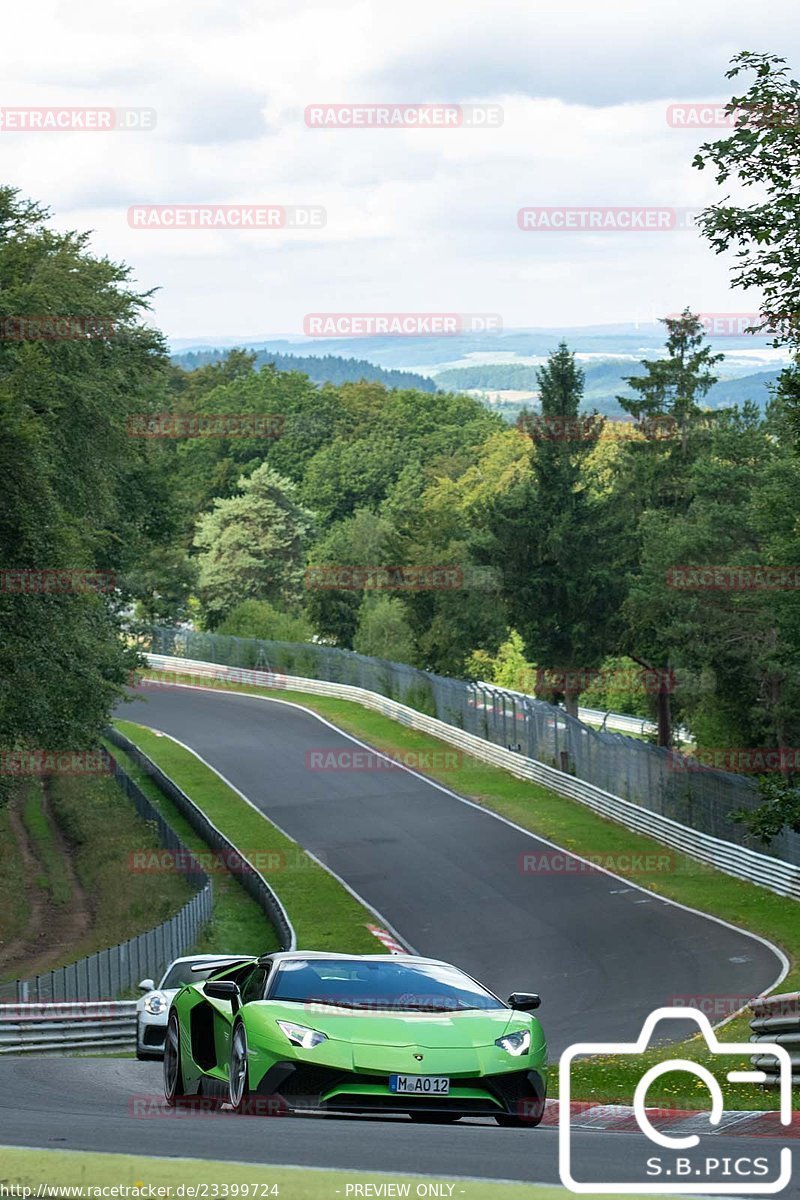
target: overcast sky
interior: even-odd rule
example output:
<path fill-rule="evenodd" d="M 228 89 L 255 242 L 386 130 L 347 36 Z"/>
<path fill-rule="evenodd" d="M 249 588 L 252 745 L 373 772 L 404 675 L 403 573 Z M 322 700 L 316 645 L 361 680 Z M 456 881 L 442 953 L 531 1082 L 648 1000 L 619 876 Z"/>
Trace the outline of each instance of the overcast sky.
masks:
<path fill-rule="evenodd" d="M 800 21 L 795 0 L 675 0 L 663 5 L 647 0 L 402 0 L 135 0 L 120 6 L 104 0 L 38 0 L 35 6 L 12 5 L 3 14 L 1 106 L 132 106 L 157 110 L 154 132 L 0 132 L 4 180 L 51 207 L 61 228 L 92 229 L 94 250 L 131 264 L 141 288 L 158 287 L 153 318 L 170 337 L 300 334 L 310 312 L 487 312 L 500 314 L 506 327 L 646 321 L 689 305 L 700 311 L 747 312 L 748 298 L 728 288 L 730 261 L 716 257 L 695 232 L 521 232 L 516 213 L 523 206 L 701 206 L 720 197 L 711 174 L 691 169 L 692 155 L 701 141 L 724 132 L 675 130 L 666 123 L 668 104 L 727 99 L 732 87 L 723 77 L 730 56 L 742 48 L 780 54 L 800 71 Z M 502 105 L 502 126 L 476 129 L 314 129 L 303 120 L 308 104 L 439 102 Z M 211 204 L 323 205 L 326 227 L 315 230 L 153 230 L 128 227 L 130 205 Z"/>

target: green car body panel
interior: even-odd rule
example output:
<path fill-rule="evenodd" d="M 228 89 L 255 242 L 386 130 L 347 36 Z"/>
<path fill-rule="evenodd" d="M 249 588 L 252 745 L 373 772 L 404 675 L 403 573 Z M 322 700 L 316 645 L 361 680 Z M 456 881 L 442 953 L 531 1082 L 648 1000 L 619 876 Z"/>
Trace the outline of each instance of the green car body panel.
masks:
<path fill-rule="evenodd" d="M 268 1101 L 259 1111 L 293 1111 L 313 1109 L 360 1112 L 438 1113 L 450 1120 L 466 1115 L 494 1115 L 511 1123 L 539 1124 L 547 1089 L 547 1048 L 541 1025 L 531 1013 L 507 1007 L 486 991 L 493 1007 L 447 1011 L 408 1011 L 378 1002 L 365 1011 L 307 1000 L 269 999 L 270 985 L 266 984 L 266 999 L 246 1000 L 248 974 L 259 967 L 274 975 L 290 960 L 336 959 L 340 956 L 296 952 L 275 954 L 222 968 L 211 980 L 188 984 L 173 998 L 169 1020 L 177 1021 L 180 1046 L 180 1094 L 230 1099 L 232 1048 L 237 1027 L 243 1028 L 246 1048 L 246 1094 Z M 390 1087 L 391 1076 L 439 1077 L 450 1081 L 446 1096 L 399 1094 Z M 314 1046 L 294 1045 L 278 1021 L 326 1036 Z M 206 987 L 216 981 L 244 982 L 244 994 L 228 999 L 206 995 Z M 519 1032 L 530 1035 L 528 1050 L 518 1055 L 497 1044 L 497 1040 Z M 341 956 L 343 965 L 398 960 L 398 956 Z M 434 961 L 402 956 L 409 966 L 452 967 Z M 171 1068 L 165 1055 L 165 1081 Z"/>

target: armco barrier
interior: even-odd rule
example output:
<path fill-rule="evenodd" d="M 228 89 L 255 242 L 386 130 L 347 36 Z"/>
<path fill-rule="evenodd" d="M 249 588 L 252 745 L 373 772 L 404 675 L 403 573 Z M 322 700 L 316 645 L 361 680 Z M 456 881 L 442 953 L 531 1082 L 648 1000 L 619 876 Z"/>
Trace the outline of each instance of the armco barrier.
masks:
<path fill-rule="evenodd" d="M 170 961 L 188 951 L 196 943 L 200 930 L 210 921 L 212 905 L 211 883 L 207 874 L 198 867 L 185 873 L 188 882 L 197 888 L 196 893 L 175 916 L 136 937 L 40 975 L 1 987 L 0 997 L 14 989 L 17 1002 L 103 1001 L 134 990 L 141 979 L 147 977 L 159 978 Z M 136 784 L 113 757 L 109 756 L 115 780 L 133 803 L 139 816 L 155 825 L 161 846 L 188 856 L 188 852 L 175 832 Z"/>
<path fill-rule="evenodd" d="M 225 860 L 231 870 L 235 870 L 237 879 L 266 914 L 276 931 L 282 950 L 296 949 L 296 935 L 285 908 L 277 895 L 263 877 L 209 819 L 190 797 L 141 750 L 118 730 L 109 727 L 105 734 L 113 744 L 126 751 L 153 780 L 165 796 L 171 800 L 193 828 L 212 849 L 225 852 Z"/>
<path fill-rule="evenodd" d="M 172 627 L 155 627 L 140 633 L 142 647 L 153 653 L 241 669 L 242 680 L 251 668 L 286 678 L 300 678 L 355 687 L 398 702 L 484 740 L 571 775 L 585 783 L 717 839 L 752 848 L 800 868 L 800 833 L 786 827 L 767 844 L 760 843 L 737 817 L 739 812 L 752 812 L 763 803 L 754 776 L 707 767 L 647 741 L 609 730 L 594 728 L 562 709 L 536 697 L 481 683 L 444 677 L 409 665 L 370 657 L 342 648 L 316 643 L 292 643 L 243 638 Z"/>
<path fill-rule="evenodd" d="M 281 675 L 269 671 L 247 670 L 173 656 L 150 654 L 147 660 L 154 669 L 171 675 L 194 676 L 201 683 L 213 680 L 293 690 L 355 701 L 412 728 L 429 734 L 483 761 L 584 804 L 604 816 L 736 877 L 748 880 L 782 895 L 800 899 L 800 867 L 742 845 L 732 843 L 684 825 L 660 813 L 645 808 L 541 762 L 504 748 L 372 691 L 348 685 L 301 677 Z"/>
<path fill-rule="evenodd" d="M 91 1002 L 0 1005 L 0 1054 L 43 1053 L 102 1050 L 131 1051 L 135 1049 L 136 1033 L 136 1001 L 103 1001 Z"/>
<path fill-rule="evenodd" d="M 749 1025 L 753 1033 L 750 1040 L 757 1046 L 759 1042 L 777 1043 L 789 1051 L 792 1064 L 792 1079 L 794 1086 L 800 1086 L 800 993 L 781 994 L 752 1000 L 750 1006 L 754 1016 Z M 753 1066 L 764 1072 L 767 1077 L 766 1086 L 777 1086 L 779 1080 L 778 1065 L 775 1056 L 756 1054 L 751 1061 Z"/>

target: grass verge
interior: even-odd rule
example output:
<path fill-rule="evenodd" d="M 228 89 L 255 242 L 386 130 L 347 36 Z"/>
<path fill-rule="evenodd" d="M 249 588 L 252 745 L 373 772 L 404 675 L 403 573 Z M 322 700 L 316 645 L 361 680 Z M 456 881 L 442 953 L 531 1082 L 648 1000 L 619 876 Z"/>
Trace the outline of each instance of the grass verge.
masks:
<path fill-rule="evenodd" d="M 355 899 L 338 881 L 306 854 L 304 850 L 280 831 L 262 814 L 248 804 L 201 761 L 170 739 L 129 721 L 116 721 L 117 727 L 136 744 L 179 785 L 243 854 L 256 865 L 280 897 L 296 930 L 298 946 L 308 949 L 335 950 L 359 953 L 380 953 L 383 945 L 365 928 L 376 916 Z"/>
<path fill-rule="evenodd" d="M 92 914 L 91 928 L 80 942 L 69 947 L 64 960 L 68 962 L 137 935 L 174 915 L 191 897 L 193 891 L 185 880 L 175 875 L 155 879 L 130 872 L 132 855 L 138 851 L 158 850 L 159 842 L 151 825 L 139 817 L 129 801 L 110 777 L 53 777 L 49 793 L 51 809 L 60 829 L 71 846 L 78 879 L 90 899 Z"/>
<path fill-rule="evenodd" d="M 38 780 L 27 785 L 21 812 L 22 820 L 42 869 L 42 874 L 37 877 L 36 883 L 54 905 L 65 905 L 70 901 L 72 894 L 71 882 L 64 856 L 44 807 L 45 800 L 43 788 Z"/>
<path fill-rule="evenodd" d="M 445 743 L 353 702 L 299 692 L 267 689 L 238 683 L 214 690 L 232 690 L 293 702 L 315 712 L 377 749 L 397 757 L 454 791 L 581 856 L 596 859 L 620 876 L 664 897 L 718 917 L 745 930 L 760 934 L 781 948 L 792 964 L 781 991 L 800 990 L 800 908 L 796 902 L 718 871 L 602 817 L 584 805 L 462 754 Z M 632 1095 L 629 1071 L 623 1060 L 595 1059 L 575 1063 L 574 1099 L 629 1103 Z M 694 1088 L 694 1079 L 665 1077 L 648 1092 L 648 1102 L 666 1107 L 708 1107 L 707 1091 Z M 732 1064 L 720 1065 L 703 1051 L 699 1039 L 692 1039 L 681 1047 L 654 1049 L 637 1059 L 636 1080 L 651 1064 L 682 1055 L 706 1064 L 720 1079 Z M 726 1082 L 725 1095 L 732 1108 L 775 1109 L 777 1101 L 773 1094 L 753 1085 L 737 1085 L 733 1092 Z M 718 1033 L 721 1040 L 746 1042 L 750 1034 L 746 1015 L 725 1024 Z M 197 678 L 174 676 L 174 682 L 197 684 Z M 553 1091 L 557 1090 L 557 1072 L 552 1073 Z M 158 672 L 149 673 L 158 687 Z"/>
<path fill-rule="evenodd" d="M 25 888 L 24 872 L 15 834 L 11 825 L 9 809 L 10 804 L 16 802 L 11 798 L 7 805 L 0 807 L 0 859 L 2 866 L 0 873 L 0 953 L 16 939 L 24 933 L 28 920 L 28 910 Z"/>
<path fill-rule="evenodd" d="M 211 869 L 209 846 L 194 830 L 182 814 L 129 755 L 109 742 L 105 742 L 106 748 L 115 756 L 129 776 L 135 781 L 176 832 L 185 846 L 204 862 L 212 884 L 212 918 L 193 948 L 194 953 L 233 953 L 254 954 L 266 953 L 279 948 L 275 930 L 260 907 L 229 871 Z M 147 871 L 145 878 L 152 877 L 153 871 Z"/>
<path fill-rule="evenodd" d="M 187 1197 L 191 1186 L 205 1185 L 204 1195 L 278 1197 L 287 1200 L 334 1200 L 348 1196 L 415 1195 L 424 1177 L 321 1169 L 277 1167 L 207 1160 L 147 1157 L 70 1151 L 17 1149 L 0 1147 L 0 1183 L 16 1185 L 21 1196 L 26 1186 L 30 1195 L 48 1195 L 48 1188 L 71 1187 L 86 1189 L 102 1186 L 141 1187 L 171 1189 L 160 1194 L 175 1195 L 179 1186 L 185 1185 Z M 560 1200 L 565 1194 L 563 1188 L 452 1178 L 452 1195 L 461 1200 Z M 448 1183 L 448 1178 L 436 1175 L 436 1184 Z M 88 1189 L 74 1194 L 89 1196 Z M 214 1114 L 222 1121 L 225 1114 Z"/>

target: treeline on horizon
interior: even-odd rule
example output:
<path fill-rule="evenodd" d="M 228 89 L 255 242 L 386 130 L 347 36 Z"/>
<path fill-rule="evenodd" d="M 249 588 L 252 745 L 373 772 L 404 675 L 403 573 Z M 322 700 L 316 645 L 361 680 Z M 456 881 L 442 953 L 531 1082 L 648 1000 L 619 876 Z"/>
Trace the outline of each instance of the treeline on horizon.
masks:
<path fill-rule="evenodd" d="M 383 368 L 366 360 L 338 356 L 330 354 L 318 356 L 286 354 L 260 349 L 247 351 L 253 355 L 254 366 L 274 365 L 280 372 L 298 371 L 308 376 L 311 381 L 317 384 L 367 381 L 381 383 L 388 388 L 414 388 L 422 391 L 433 392 L 437 390 L 434 382 L 426 377 L 409 371 Z M 231 351 L 214 349 L 206 351 L 190 351 L 172 355 L 172 363 L 179 368 L 189 371 L 223 362 Z"/>
<path fill-rule="evenodd" d="M 98 317 L 98 335 L 61 340 L 0 340 L 0 445 L 5 497 L 0 522 L 0 752 L 91 747 L 137 662 L 136 629 L 189 620 L 198 628 L 285 641 L 318 640 L 451 676 L 484 679 L 530 691 L 575 711 L 578 702 L 654 715 L 666 746 L 676 723 L 688 725 L 699 747 L 797 747 L 800 734 L 800 586 L 790 580 L 800 572 L 799 319 L 782 338 L 793 357 L 765 412 L 752 403 L 709 411 L 705 402 L 720 365 L 692 311 L 664 321 L 665 354 L 642 363 L 618 402 L 633 422 L 624 438 L 615 424 L 582 411 L 586 379 L 568 346 L 560 345 L 537 374 L 540 410 L 512 427 L 471 396 L 366 381 L 316 384 L 300 371 L 283 372 L 238 349 L 190 372 L 171 362 L 162 336 L 144 323 L 149 297 L 132 289 L 129 269 L 91 254 L 86 234 L 54 232 L 48 213 L 10 188 L 0 188 L 0 269 L 3 316 L 56 311 Z M 735 285 L 749 286 L 757 269 L 769 311 L 800 313 L 800 281 L 793 241 L 798 205 L 771 176 L 777 130 L 768 149 L 732 138 L 707 148 L 708 165 L 728 166 L 732 147 L 745 153 L 744 167 L 778 190 L 764 212 Z M 767 798 L 760 833 L 800 821 L 795 771 L 790 767 L 763 782 Z M 720 249 L 754 229 L 753 213 L 709 208 L 703 233 Z M 756 61 L 759 89 L 796 87 L 773 61 L 765 84 L 762 56 L 743 56 L 743 70 Z M 751 569 L 749 586 L 731 585 L 730 567 Z M 358 586 L 342 586 L 341 567 L 360 569 Z M 687 575 L 684 566 L 718 569 Z M 665 681 L 655 692 L 643 678 Z"/>

